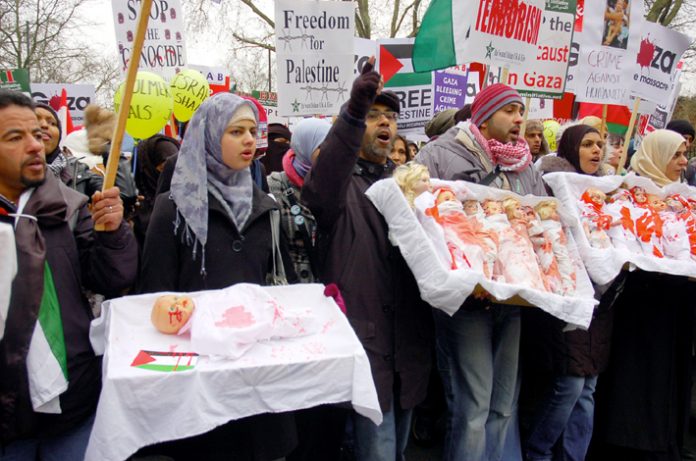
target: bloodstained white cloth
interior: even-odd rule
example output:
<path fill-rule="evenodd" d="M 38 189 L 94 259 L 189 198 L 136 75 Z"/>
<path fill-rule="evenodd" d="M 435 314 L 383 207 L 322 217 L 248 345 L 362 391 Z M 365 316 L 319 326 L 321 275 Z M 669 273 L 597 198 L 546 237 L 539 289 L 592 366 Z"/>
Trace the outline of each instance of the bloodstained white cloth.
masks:
<path fill-rule="evenodd" d="M 679 194 L 686 198 L 696 199 L 696 189 L 685 184 L 675 183 L 661 188 L 655 185 L 650 179 L 630 173 L 625 176 L 609 176 L 597 177 L 573 173 L 557 172 L 544 175 L 543 179 L 552 189 L 554 194 L 563 204 L 568 213 L 564 222 L 571 230 L 588 273 L 594 282 L 601 285 L 611 282 L 619 273 L 627 263 L 630 270 L 637 268 L 648 271 L 677 275 L 696 277 L 696 262 L 669 258 L 660 258 L 649 254 L 632 252 L 626 245 L 613 245 L 608 248 L 596 248 L 591 246 L 582 228 L 581 213 L 577 206 L 578 198 L 590 187 L 596 188 L 607 194 L 617 190 L 623 183 L 629 188 L 640 186 L 648 193 L 663 198 L 673 194 Z"/>
<path fill-rule="evenodd" d="M 596 301 L 593 296 L 594 291 L 571 236 L 568 236 L 568 248 L 577 277 L 577 286 L 573 296 L 565 296 L 533 288 L 528 285 L 506 283 L 487 279 L 483 273 L 465 268 L 452 269 L 443 260 L 441 247 L 447 246 L 441 233 L 430 233 L 431 226 L 419 225 L 419 216 L 410 207 L 399 187 L 391 177 L 377 182 L 368 189 L 366 194 L 385 219 L 389 227 L 389 235 L 393 244 L 398 246 L 417 282 L 421 297 L 432 306 L 453 315 L 474 291 L 478 285 L 498 300 L 505 301 L 517 296 L 530 305 L 538 307 L 552 315 L 571 324 L 585 328 L 589 326 Z M 444 186 L 451 187 L 459 200 L 475 199 L 481 201 L 485 199 L 502 200 L 509 197 L 516 198 L 524 205 L 533 206 L 550 197 L 520 196 L 512 192 L 461 181 L 447 181 L 431 179 L 433 189 Z M 559 208 L 560 215 L 565 211 Z"/>
<path fill-rule="evenodd" d="M 101 316 L 93 322 L 91 336 L 95 352 L 104 351 L 103 387 L 85 460 L 124 460 L 142 447 L 156 443 L 201 434 L 229 421 L 261 413 L 291 411 L 328 403 L 351 402 L 357 412 L 380 424 L 382 417 L 369 363 L 363 348 L 345 317 L 332 299 L 324 296 L 324 286 L 319 284 L 299 284 L 295 285 L 259 288 L 292 311 L 311 311 L 312 322 L 319 326 L 317 333 L 285 339 L 273 339 L 257 342 L 237 360 L 193 354 L 189 335 L 166 335 L 158 332 L 150 322 L 150 313 L 156 298 L 164 293 L 125 297 L 104 302 Z M 225 290 L 189 293 L 195 303 L 214 297 L 224 297 Z"/>

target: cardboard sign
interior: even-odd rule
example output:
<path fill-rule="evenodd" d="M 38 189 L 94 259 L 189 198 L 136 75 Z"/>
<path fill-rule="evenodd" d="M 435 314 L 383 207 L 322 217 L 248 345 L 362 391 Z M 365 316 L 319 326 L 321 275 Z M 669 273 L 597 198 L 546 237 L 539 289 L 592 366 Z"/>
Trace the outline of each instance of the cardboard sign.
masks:
<path fill-rule="evenodd" d="M 643 3 L 639 1 L 631 1 L 628 8 L 624 8 L 624 0 L 597 0 L 592 2 L 586 1 L 583 22 L 583 45 L 578 57 L 577 76 L 579 80 L 575 85 L 577 100 L 581 102 L 591 102 L 601 104 L 629 105 L 630 89 L 633 83 L 632 65 L 637 55 L 641 31 L 645 25 Z"/>
<path fill-rule="evenodd" d="M 139 70 L 146 70 L 157 74 L 169 81 L 177 72 L 187 66 L 186 48 L 184 39 L 185 31 L 183 17 L 183 11 L 180 0 L 154 0 L 152 5 L 139 65 Z M 137 18 L 140 8 L 140 0 L 112 0 L 112 5 L 119 59 L 122 72 L 126 72 L 137 25 Z"/>
<path fill-rule="evenodd" d="M 34 101 L 50 105 L 54 110 L 58 111 L 60 107 L 61 92 L 65 88 L 67 95 L 67 106 L 74 124 L 79 125 L 83 124 L 84 120 L 84 111 L 87 106 L 95 101 L 96 94 L 94 85 L 86 84 L 46 83 L 36 83 L 32 85 L 32 91 L 31 96 Z"/>
<path fill-rule="evenodd" d="M 277 83 L 279 97 L 278 106 L 280 114 L 284 116 L 313 115 L 317 114 L 332 115 L 338 114 L 340 107 L 349 97 L 350 85 L 354 78 L 353 64 L 354 60 L 354 6 L 352 2 L 324 2 L 297 0 L 276 0 L 275 6 Z"/>
<path fill-rule="evenodd" d="M 452 71 L 434 71 L 433 94 L 433 115 L 448 109 L 461 109 L 464 105 L 466 100 L 468 83 L 468 78 L 466 74 L 455 73 Z"/>

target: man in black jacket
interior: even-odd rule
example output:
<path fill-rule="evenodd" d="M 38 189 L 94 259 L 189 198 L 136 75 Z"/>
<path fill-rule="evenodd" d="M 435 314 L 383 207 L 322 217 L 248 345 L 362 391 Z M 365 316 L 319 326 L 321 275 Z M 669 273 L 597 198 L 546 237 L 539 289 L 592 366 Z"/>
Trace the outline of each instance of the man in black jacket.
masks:
<path fill-rule="evenodd" d="M 354 83 L 350 97 L 321 147 L 321 152 L 303 187 L 302 198 L 317 219 L 320 253 L 320 277 L 324 283 L 337 283 L 345 300 L 347 316 L 369 358 L 381 408 L 384 414 L 384 421 L 379 427 L 357 413 L 353 414 L 356 456 L 358 460 L 391 461 L 402 458 L 407 443 L 412 410 L 425 396 L 431 364 L 433 329 L 430 307 L 421 300 L 416 283 L 399 250 L 389 242 L 387 224 L 365 194 L 369 186 L 380 179 L 391 176 L 394 166 L 389 157 L 396 134 L 396 122 L 400 108 L 397 96 L 389 91 L 381 92 L 381 78 L 368 63 Z"/>
<path fill-rule="evenodd" d="M 18 271 L 13 283 L 4 334 L 0 343 L 0 459 L 83 459 L 86 448 L 100 391 L 101 366 L 91 347 L 88 328 L 93 315 L 81 291 L 84 287 L 112 296 L 118 295 L 135 281 L 137 270 L 137 246 L 129 227 L 123 221 L 123 206 L 117 187 L 93 194 L 91 217 L 86 205 L 87 197 L 67 187 L 52 174 L 47 174 L 42 132 L 31 101 L 20 93 L 0 90 L 0 219 L 14 226 Z M 103 226 L 104 232 L 94 232 L 95 223 Z"/>

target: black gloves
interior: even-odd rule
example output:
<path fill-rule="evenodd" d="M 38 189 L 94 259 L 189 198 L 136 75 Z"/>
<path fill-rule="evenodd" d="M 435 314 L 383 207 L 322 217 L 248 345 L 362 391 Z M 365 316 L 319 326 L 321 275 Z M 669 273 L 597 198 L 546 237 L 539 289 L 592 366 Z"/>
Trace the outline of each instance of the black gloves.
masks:
<path fill-rule="evenodd" d="M 347 107 L 347 112 L 353 117 L 360 120 L 365 119 L 367 113 L 374 102 L 380 85 L 381 75 L 374 70 L 374 65 L 369 62 L 364 65 L 360 76 L 354 81 Z"/>

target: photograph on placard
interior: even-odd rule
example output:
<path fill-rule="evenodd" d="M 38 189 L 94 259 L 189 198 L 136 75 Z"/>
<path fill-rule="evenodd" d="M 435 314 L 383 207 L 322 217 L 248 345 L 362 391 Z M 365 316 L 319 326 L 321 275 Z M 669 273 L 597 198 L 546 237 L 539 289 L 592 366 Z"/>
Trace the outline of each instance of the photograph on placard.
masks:
<path fill-rule="evenodd" d="M 605 19 L 603 37 L 603 45 L 617 48 L 626 49 L 628 44 L 629 29 L 630 23 L 630 17 L 629 0 L 607 0 L 605 15 Z"/>

